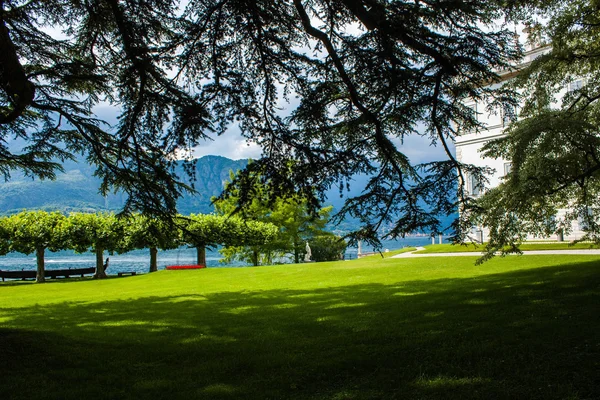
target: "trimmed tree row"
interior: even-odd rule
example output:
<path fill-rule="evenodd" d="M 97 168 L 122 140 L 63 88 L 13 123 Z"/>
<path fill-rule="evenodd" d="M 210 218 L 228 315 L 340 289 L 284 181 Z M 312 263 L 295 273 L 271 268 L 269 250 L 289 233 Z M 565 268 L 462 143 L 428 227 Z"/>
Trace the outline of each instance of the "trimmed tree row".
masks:
<path fill-rule="evenodd" d="M 25 211 L 18 214 L 0 218 L 0 254 L 4 255 L 12 251 L 27 254 L 35 253 L 37 262 L 36 282 L 45 282 L 45 268 L 44 255 L 46 250 L 57 251 L 69 249 L 79 253 L 90 251 L 96 253 L 96 278 L 105 278 L 104 263 L 104 253 L 124 253 L 138 249 L 150 249 L 150 273 L 157 270 L 157 250 L 173 249 L 185 245 L 196 247 L 198 252 L 197 264 L 206 264 L 205 256 L 206 248 L 219 245 L 233 246 L 265 244 L 275 239 L 278 229 L 274 224 L 215 215 L 201 215 L 179 216 L 171 221 L 164 221 L 147 217 L 139 214 L 126 217 L 118 217 L 113 214 L 103 213 L 97 214 L 73 213 L 66 216 L 57 212 L 33 211 Z"/>

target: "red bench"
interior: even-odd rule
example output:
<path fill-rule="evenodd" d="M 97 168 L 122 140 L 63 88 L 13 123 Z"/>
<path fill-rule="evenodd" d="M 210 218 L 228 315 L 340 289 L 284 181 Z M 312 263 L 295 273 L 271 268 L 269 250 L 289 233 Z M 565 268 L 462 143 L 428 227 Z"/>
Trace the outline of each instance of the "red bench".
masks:
<path fill-rule="evenodd" d="M 197 269 L 201 269 L 206 268 L 206 265 L 200 265 L 197 264 L 193 265 L 171 265 L 166 267 L 167 270 L 178 270 Z"/>

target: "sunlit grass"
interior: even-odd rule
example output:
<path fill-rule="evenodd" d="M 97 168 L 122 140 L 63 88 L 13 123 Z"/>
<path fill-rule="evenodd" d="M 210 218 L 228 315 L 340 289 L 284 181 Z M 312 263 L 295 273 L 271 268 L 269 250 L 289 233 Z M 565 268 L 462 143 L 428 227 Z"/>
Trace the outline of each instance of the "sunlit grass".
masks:
<path fill-rule="evenodd" d="M 597 314 L 600 286 L 598 256 L 536 256 L 499 258 L 476 267 L 476 255 L 463 258 L 394 259 L 375 256 L 357 260 L 270 267 L 168 271 L 140 276 L 103 280 L 63 280 L 42 284 L 16 282 L 0 284 L 0 340 L 4 349 L 0 362 L 1 399 L 22 399 L 460 399 L 520 398 L 527 399 L 590 399 L 599 397 L 597 374 L 599 318 Z"/>

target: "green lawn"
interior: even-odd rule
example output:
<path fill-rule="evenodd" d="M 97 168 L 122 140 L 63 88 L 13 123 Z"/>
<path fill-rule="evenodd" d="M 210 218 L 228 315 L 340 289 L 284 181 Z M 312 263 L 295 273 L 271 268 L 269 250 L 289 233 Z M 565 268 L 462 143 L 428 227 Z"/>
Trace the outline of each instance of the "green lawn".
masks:
<path fill-rule="evenodd" d="M 63 280 L 40 285 L 20 282 L 0 284 L 0 399 L 436 399 L 591 399 L 600 397 L 598 375 L 600 355 L 598 306 L 600 290 L 600 258 L 591 256 L 535 256 L 499 258 L 475 267 L 476 256 L 456 258 L 398 259 L 375 257 L 350 261 L 273 267 L 167 271 L 141 276 L 104 280 Z"/>
<path fill-rule="evenodd" d="M 548 242 L 546 243 L 524 243 L 519 247 L 523 251 L 552 250 L 572 250 L 595 249 L 600 248 L 598 245 L 591 243 L 581 243 L 571 244 L 568 242 Z M 474 244 L 463 245 L 443 244 L 438 244 L 436 245 L 431 245 L 425 246 L 425 250 L 416 251 L 417 254 L 436 253 L 474 252 L 483 252 L 483 246 Z"/>

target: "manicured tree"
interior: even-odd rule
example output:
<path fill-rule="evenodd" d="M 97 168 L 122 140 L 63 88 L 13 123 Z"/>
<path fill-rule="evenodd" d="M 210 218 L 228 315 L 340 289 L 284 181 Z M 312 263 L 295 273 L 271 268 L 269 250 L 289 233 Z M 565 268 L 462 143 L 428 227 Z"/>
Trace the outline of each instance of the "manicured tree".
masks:
<path fill-rule="evenodd" d="M 300 263 L 302 254 L 305 252 L 305 242 L 314 236 L 318 235 L 325 234 L 325 227 L 328 221 L 332 208 L 331 206 L 320 209 L 316 215 L 310 214 L 305 200 L 293 199 L 278 199 L 274 205 L 273 210 L 267 220 L 280 227 L 280 236 L 279 234 L 280 245 L 292 254 L 295 263 Z"/>
<path fill-rule="evenodd" d="M 104 268 L 104 252 L 107 251 L 111 254 L 115 252 L 123 252 L 126 247 L 123 221 L 112 214 L 100 214 L 74 213 L 68 216 L 68 222 L 66 230 L 70 249 L 71 248 L 78 252 L 84 252 L 90 250 L 96 253 L 96 271 L 95 278 L 106 278 L 106 272 Z"/>
<path fill-rule="evenodd" d="M 278 241 L 280 232 L 279 228 L 275 225 L 271 223 L 252 220 L 244 220 L 238 217 L 230 217 L 225 219 L 225 224 L 229 226 L 227 237 L 223 237 L 221 243 L 226 246 L 220 251 L 224 258 L 223 262 L 229 262 L 233 260 L 238 260 L 248 262 L 255 266 L 263 264 L 272 264 L 274 244 Z"/>
<path fill-rule="evenodd" d="M 206 265 L 206 247 L 214 246 L 220 243 L 221 239 L 225 234 L 223 231 L 223 222 L 226 218 L 211 214 L 204 215 L 200 214 L 191 214 L 187 222 L 183 228 L 183 237 L 184 242 L 196 248 L 197 252 L 197 265 Z"/>
<path fill-rule="evenodd" d="M 5 255 L 11 251 L 10 241 L 11 237 L 11 233 L 9 227 L 9 217 L 0 217 L 0 255 Z"/>
<path fill-rule="evenodd" d="M 193 214 L 189 216 L 187 224 L 183 229 L 184 242 L 197 248 L 197 263 L 201 265 L 206 265 L 206 247 L 215 246 L 219 244 L 233 246 L 243 246 L 259 243 L 264 243 L 272 240 L 275 236 L 277 228 L 271 224 L 267 224 L 256 221 L 246 221 L 238 217 L 228 217 L 214 214 L 198 215 Z"/>
<path fill-rule="evenodd" d="M 66 217 L 60 213 L 56 212 L 34 211 L 25 211 L 7 218 L 6 227 L 10 235 L 10 249 L 25 254 L 30 254 L 35 252 L 37 268 L 36 277 L 36 282 L 40 283 L 45 282 L 45 271 L 44 254 L 46 249 L 53 251 L 61 250 L 67 248 L 67 243 L 64 239 Z"/>
<path fill-rule="evenodd" d="M 158 249 L 164 250 L 178 248 L 181 244 L 182 238 L 180 228 L 174 223 L 168 223 L 162 220 L 146 216 L 139 214 L 135 214 L 126 219 L 125 233 L 127 249 L 139 249 L 148 248 L 150 252 L 150 263 L 149 272 L 155 272 L 158 270 L 157 265 L 157 259 Z"/>

